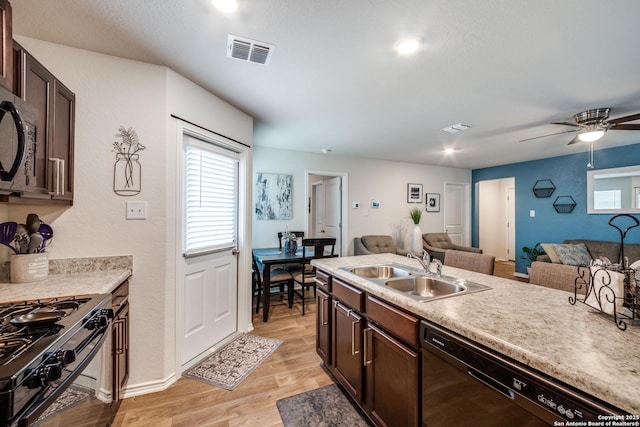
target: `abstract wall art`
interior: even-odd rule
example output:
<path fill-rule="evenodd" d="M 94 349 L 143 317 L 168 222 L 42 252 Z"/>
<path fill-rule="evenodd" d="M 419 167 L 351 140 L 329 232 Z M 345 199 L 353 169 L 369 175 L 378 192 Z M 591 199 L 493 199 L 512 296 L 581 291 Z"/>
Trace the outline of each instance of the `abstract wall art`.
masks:
<path fill-rule="evenodd" d="M 255 212 L 257 220 L 287 220 L 292 218 L 292 212 L 291 208 L 292 204 L 291 190 L 292 176 L 288 175 L 258 172 L 256 175 L 255 194 Z"/>

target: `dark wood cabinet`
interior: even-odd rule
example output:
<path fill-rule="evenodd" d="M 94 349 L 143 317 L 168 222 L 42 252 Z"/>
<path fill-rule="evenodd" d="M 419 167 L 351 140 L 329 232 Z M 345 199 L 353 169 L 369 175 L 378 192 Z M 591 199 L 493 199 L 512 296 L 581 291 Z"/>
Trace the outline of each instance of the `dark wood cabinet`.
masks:
<path fill-rule="evenodd" d="M 365 341 L 364 363 L 366 367 L 366 387 L 365 406 L 377 426 L 419 426 L 420 418 L 419 381 L 420 383 L 419 370 L 420 358 L 418 352 L 408 347 L 375 325 L 369 324 L 364 332 Z"/>
<path fill-rule="evenodd" d="M 75 94 L 63 84 L 45 67 L 17 43 L 13 46 L 16 78 L 14 92 L 38 111 L 35 149 L 27 155 L 33 158 L 33 182 L 30 186 L 39 189 L 48 194 L 48 198 L 58 204 L 71 204 L 73 200 L 73 189 L 75 114 Z M 33 198 L 35 194 L 24 194 L 22 198 Z"/>
<path fill-rule="evenodd" d="M 336 378 L 351 395 L 360 403 L 363 399 L 363 379 L 362 348 L 364 319 L 350 307 L 345 305 L 338 300 L 334 300 L 332 314 L 333 325 L 332 332 L 332 358 L 331 371 Z"/>
<path fill-rule="evenodd" d="M 373 295 L 368 295 L 360 289 L 343 280 L 323 274 L 323 281 L 331 284 L 330 293 L 317 289 L 317 352 L 334 377 L 362 408 L 376 426 L 420 426 L 420 410 L 421 388 L 419 341 L 419 318 Z M 327 319 L 325 309 L 329 304 L 331 316 Z M 330 360 L 326 355 L 330 344 Z M 329 329 L 324 323 L 329 322 Z"/>
<path fill-rule="evenodd" d="M 11 91 L 14 86 L 13 46 L 12 29 L 12 9 L 8 0 L 0 0 L 0 30 L 2 34 L 2 38 L 0 41 L 0 84 Z"/>
<path fill-rule="evenodd" d="M 75 94 L 71 91 L 58 80 L 54 80 L 53 101 L 52 134 L 53 136 L 48 145 L 48 157 L 51 164 L 51 173 L 48 181 L 53 200 L 73 201 L 74 140 L 75 118 Z"/>
<path fill-rule="evenodd" d="M 331 309 L 331 298 L 329 294 L 318 288 L 316 292 L 316 306 L 317 320 L 316 341 L 316 351 L 325 364 L 329 365 L 331 362 Z"/>
<path fill-rule="evenodd" d="M 129 316 L 129 284 L 127 280 L 112 293 L 112 305 L 115 315 L 112 325 L 112 373 L 113 381 L 112 385 L 113 395 L 113 400 L 117 402 L 121 401 L 123 397 L 123 391 L 129 377 L 130 370 L 129 351 L 129 331 L 130 327 Z"/>

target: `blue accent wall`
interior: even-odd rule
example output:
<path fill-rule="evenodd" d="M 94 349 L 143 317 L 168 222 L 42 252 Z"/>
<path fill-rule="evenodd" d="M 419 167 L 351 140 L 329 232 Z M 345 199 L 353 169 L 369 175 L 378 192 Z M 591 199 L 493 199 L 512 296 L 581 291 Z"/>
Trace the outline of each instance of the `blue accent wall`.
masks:
<path fill-rule="evenodd" d="M 577 154 L 473 170 L 472 181 L 474 187 L 481 181 L 515 177 L 516 265 L 516 272 L 526 272 L 527 261 L 518 259 L 523 246 L 532 246 L 536 243 L 560 243 L 566 239 L 577 239 L 581 238 L 597 240 L 620 241 L 620 233 L 607 223 L 613 214 L 587 214 L 587 172 L 588 152 Z M 594 151 L 594 170 L 636 165 L 640 164 L 640 144 Z M 537 180 L 550 179 L 557 188 L 550 198 L 536 198 L 532 190 Z M 571 213 L 557 213 L 552 204 L 558 196 L 571 196 L 577 205 Z M 478 204 L 473 190 L 472 237 L 472 246 L 478 246 L 479 235 L 478 224 Z M 625 243 L 640 243 L 640 226 L 629 231 L 625 239 Z M 632 224 L 629 220 L 618 224 L 622 228 Z M 530 217 L 529 210 L 535 210 L 535 217 Z"/>

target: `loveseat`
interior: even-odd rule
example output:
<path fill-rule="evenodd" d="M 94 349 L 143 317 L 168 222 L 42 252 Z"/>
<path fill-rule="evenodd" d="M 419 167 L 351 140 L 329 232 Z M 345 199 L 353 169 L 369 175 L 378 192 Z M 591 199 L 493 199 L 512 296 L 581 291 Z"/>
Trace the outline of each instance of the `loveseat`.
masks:
<path fill-rule="evenodd" d="M 564 260 L 558 258 L 558 254 L 554 252 L 553 248 L 548 244 L 542 243 L 543 248 L 547 254 L 538 256 L 531 266 L 529 273 L 529 283 L 566 291 L 573 292 L 575 287 L 575 281 L 578 275 L 578 266 L 581 262 L 571 262 L 572 256 L 566 256 Z M 590 258 L 586 260 L 587 264 L 591 259 L 597 259 L 601 257 L 605 257 L 613 263 L 618 263 L 620 255 L 620 243 L 616 242 L 581 239 L 572 239 L 563 241 L 563 245 L 585 245 Z M 640 244 L 624 244 L 624 255 L 629 261 L 629 265 L 640 259 Z M 588 280 L 588 275 L 584 278 Z"/>

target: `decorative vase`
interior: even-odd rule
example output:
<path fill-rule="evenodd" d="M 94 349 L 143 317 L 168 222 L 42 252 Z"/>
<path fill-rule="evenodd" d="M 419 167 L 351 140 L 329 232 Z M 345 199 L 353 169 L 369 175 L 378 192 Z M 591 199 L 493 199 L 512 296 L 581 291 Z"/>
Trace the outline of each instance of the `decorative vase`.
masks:
<path fill-rule="evenodd" d="M 290 241 L 286 241 L 284 245 L 285 249 L 286 252 L 291 253 L 296 253 L 297 249 L 297 242 L 294 240 Z"/>
<path fill-rule="evenodd" d="M 116 162 L 114 166 L 114 185 L 113 189 L 116 194 L 123 196 L 133 196 L 139 194 L 141 190 L 141 166 L 138 160 L 139 156 L 138 154 L 116 154 Z"/>
<path fill-rule="evenodd" d="M 418 224 L 415 224 L 412 231 L 411 242 L 411 252 L 417 255 L 421 256 L 423 252 L 422 233 L 420 228 Z"/>

